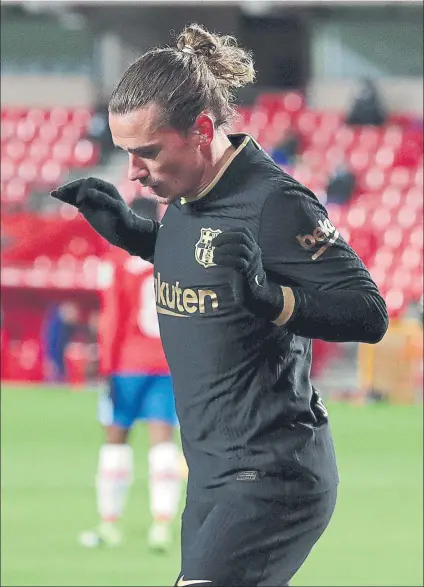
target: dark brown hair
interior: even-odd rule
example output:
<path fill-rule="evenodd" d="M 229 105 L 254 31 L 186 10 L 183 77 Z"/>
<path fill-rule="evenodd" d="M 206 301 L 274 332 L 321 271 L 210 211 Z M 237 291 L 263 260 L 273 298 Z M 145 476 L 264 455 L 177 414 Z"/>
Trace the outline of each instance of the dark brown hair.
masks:
<path fill-rule="evenodd" d="M 129 67 L 113 92 L 109 104 L 109 111 L 113 114 L 124 115 L 153 103 L 161 107 L 161 118 L 158 125 L 168 125 L 182 131 L 188 130 L 194 123 L 197 116 L 203 111 L 209 111 L 213 116 L 217 128 L 230 122 L 235 113 L 232 103 L 234 99 L 234 90 L 254 81 L 255 73 L 250 52 L 238 47 L 236 39 L 232 36 L 212 34 L 199 24 L 190 24 L 180 34 L 177 39 L 176 47 L 159 48 L 148 51 Z"/>

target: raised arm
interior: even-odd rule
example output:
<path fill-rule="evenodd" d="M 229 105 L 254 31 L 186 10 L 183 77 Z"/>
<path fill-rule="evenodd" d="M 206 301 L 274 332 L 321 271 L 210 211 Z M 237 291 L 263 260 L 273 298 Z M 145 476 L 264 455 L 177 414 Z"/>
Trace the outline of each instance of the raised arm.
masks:
<path fill-rule="evenodd" d="M 112 184 L 96 178 L 80 179 L 60 187 L 51 193 L 53 197 L 76 207 L 79 211 L 95 230 L 110 243 L 125 250 L 135 256 L 139 256 L 148 261 L 153 261 L 155 245 L 160 223 L 155 221 L 137 216 L 127 205 L 120 195 L 117 189 Z"/>

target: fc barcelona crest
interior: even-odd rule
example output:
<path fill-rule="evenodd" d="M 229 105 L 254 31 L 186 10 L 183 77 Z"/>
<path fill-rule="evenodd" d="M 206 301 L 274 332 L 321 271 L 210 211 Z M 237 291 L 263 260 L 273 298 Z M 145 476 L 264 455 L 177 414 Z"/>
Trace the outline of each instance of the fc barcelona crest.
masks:
<path fill-rule="evenodd" d="M 210 228 L 201 228 L 201 232 L 199 241 L 195 244 L 195 258 L 198 263 L 202 265 L 206 268 L 215 265 L 213 258 L 214 247 L 212 245 L 213 239 L 223 231 L 219 230 L 220 229 L 214 230 Z"/>

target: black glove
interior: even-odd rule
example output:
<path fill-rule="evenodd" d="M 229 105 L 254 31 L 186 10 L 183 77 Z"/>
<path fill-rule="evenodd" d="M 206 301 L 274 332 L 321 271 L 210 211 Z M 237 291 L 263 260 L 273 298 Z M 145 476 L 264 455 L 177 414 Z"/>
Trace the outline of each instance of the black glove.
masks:
<path fill-rule="evenodd" d="M 147 259 L 153 255 L 154 245 L 154 239 L 150 238 L 155 233 L 155 224 L 152 220 L 141 218 L 132 212 L 113 185 L 100 179 L 94 178 L 80 179 L 65 185 L 50 193 L 52 197 L 76 207 L 96 231 L 113 245 L 120 247 L 134 255 L 139 255 Z"/>
<path fill-rule="evenodd" d="M 248 228 L 242 227 L 228 230 L 217 235 L 213 240 L 214 252 L 214 262 L 219 265 L 235 268 L 231 285 L 236 302 L 246 308 L 256 316 L 271 321 L 275 320 L 281 313 L 284 307 L 284 297 L 280 286 L 269 281 L 264 270 L 261 257 L 261 251 L 252 234 Z"/>

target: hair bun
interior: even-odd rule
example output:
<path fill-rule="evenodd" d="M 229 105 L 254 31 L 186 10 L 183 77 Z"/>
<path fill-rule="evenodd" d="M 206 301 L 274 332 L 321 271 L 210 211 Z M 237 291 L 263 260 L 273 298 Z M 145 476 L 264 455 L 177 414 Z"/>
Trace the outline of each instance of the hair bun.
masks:
<path fill-rule="evenodd" d="M 191 54 L 195 55 L 196 53 L 196 52 L 192 46 L 188 45 L 184 45 L 181 50 L 181 52 L 189 54 Z"/>
<path fill-rule="evenodd" d="M 179 36 L 177 40 L 177 47 L 180 51 L 201 56 L 207 57 L 213 54 L 217 49 L 218 38 L 214 35 L 208 32 L 205 28 L 200 25 L 193 23 L 185 28 Z"/>

